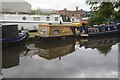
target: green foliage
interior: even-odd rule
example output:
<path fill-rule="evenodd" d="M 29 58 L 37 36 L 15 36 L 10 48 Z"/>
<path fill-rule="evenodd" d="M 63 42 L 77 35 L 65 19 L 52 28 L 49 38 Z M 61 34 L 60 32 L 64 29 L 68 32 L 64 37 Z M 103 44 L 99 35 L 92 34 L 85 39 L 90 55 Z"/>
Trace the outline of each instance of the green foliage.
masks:
<path fill-rule="evenodd" d="M 111 50 L 112 45 L 103 45 L 105 46 L 101 46 L 97 48 L 98 51 L 103 54 L 107 55 L 107 52 L 108 54 Z"/>
<path fill-rule="evenodd" d="M 42 11 L 44 10 L 37 8 L 39 9 L 35 9 L 31 10 L 31 13 L 29 14 L 34 15 L 49 15 L 50 13 L 50 11 Z"/>
<path fill-rule="evenodd" d="M 101 2 L 91 2 L 88 0 L 87 1 L 86 3 L 90 5 L 91 5 L 91 11 L 95 12 L 94 13 L 93 17 L 92 15 L 88 22 L 89 25 L 90 23 L 93 24 L 98 24 L 102 23 L 109 22 L 112 20 L 116 20 L 120 19 L 120 11 L 119 6 L 120 8 L 120 2 L 102 2 L 102 0 L 99 1 Z"/>

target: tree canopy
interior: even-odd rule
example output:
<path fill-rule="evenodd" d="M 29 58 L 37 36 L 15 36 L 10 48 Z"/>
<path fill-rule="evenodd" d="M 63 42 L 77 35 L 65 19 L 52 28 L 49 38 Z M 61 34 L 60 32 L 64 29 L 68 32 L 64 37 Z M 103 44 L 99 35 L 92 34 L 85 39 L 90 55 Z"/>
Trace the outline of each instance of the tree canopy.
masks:
<path fill-rule="evenodd" d="M 34 15 L 48 15 L 52 12 L 51 11 L 47 11 L 37 8 L 39 9 L 35 9 L 31 10 L 31 13 L 29 14 Z"/>
<path fill-rule="evenodd" d="M 107 55 L 111 50 L 112 45 L 105 45 L 103 46 L 97 47 L 97 50 L 101 53 Z"/>
<path fill-rule="evenodd" d="M 98 0 L 101 2 L 92 2 L 88 0 L 85 2 L 90 5 L 91 5 L 91 8 L 90 8 L 94 15 L 92 15 L 88 22 L 88 23 L 95 24 L 101 24 L 99 23 L 114 21 L 120 19 L 120 1 L 116 2 L 102 2 L 102 0 Z"/>

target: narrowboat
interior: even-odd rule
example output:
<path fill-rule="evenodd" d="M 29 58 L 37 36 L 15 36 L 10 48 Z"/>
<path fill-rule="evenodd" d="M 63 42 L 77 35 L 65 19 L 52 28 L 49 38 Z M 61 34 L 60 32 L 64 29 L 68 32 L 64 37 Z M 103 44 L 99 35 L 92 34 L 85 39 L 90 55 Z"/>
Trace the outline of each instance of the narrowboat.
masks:
<path fill-rule="evenodd" d="M 48 25 L 42 24 L 44 25 L 41 24 L 40 26 L 39 24 L 38 35 L 36 35 L 37 41 L 39 39 L 41 41 L 45 41 L 46 42 L 51 41 L 55 42 L 53 41 L 57 40 L 61 41 L 59 40 L 65 40 L 66 38 L 69 39 L 67 38 L 71 39 L 70 38 L 72 39 L 74 36 L 73 32 L 71 28 L 71 25 Z"/>
<path fill-rule="evenodd" d="M 24 23 L 17 23 L 18 25 L 18 29 L 20 32 L 23 28 L 24 29 L 31 31 L 35 31 L 33 32 L 37 31 L 38 27 L 38 24 L 34 23 L 31 23 L 27 24 L 23 22 L 25 21 L 29 21 L 27 22 L 34 21 L 40 21 L 40 16 L 36 15 L 29 15 L 15 14 L 0 14 L 1 15 L 0 20 L 14 21 L 16 21 L 14 22 L 20 21 Z"/>
<path fill-rule="evenodd" d="M 51 22 L 49 21 L 48 23 L 44 24 L 39 24 L 38 33 L 36 36 L 37 40 L 40 40 L 46 42 L 52 41 L 53 42 L 56 40 L 60 40 L 58 41 L 62 40 L 66 40 L 66 37 L 68 39 L 72 39 L 76 33 L 75 30 L 75 25 L 72 25 L 72 23 L 69 17 L 68 17 L 64 15 L 61 15 L 56 19 L 60 22 L 58 23 Z"/>
<path fill-rule="evenodd" d="M 24 33 L 19 33 L 18 26 L 18 24 L 15 24 L 11 23 L 13 24 L 9 23 L 9 25 L 7 22 L 6 24 L 2 24 L 2 27 L 1 25 L 0 29 L 2 32 L 2 36 L 0 40 L 2 42 L 2 46 L 3 48 L 6 47 L 12 46 L 20 44 L 20 42 L 21 42 L 26 39 L 27 35 Z"/>
<path fill-rule="evenodd" d="M 63 20 L 64 21 L 67 23 L 68 22 L 69 24 L 70 20 L 69 18 L 64 16 L 64 15 L 57 14 L 43 15 L 28 15 L 14 14 L 0 14 L 1 15 L 0 20 L 9 21 L 18 22 L 18 30 L 21 31 L 23 29 L 29 30 L 31 32 L 36 32 L 38 30 L 39 26 L 39 24 L 47 24 L 51 23 L 55 24 L 60 23 L 61 20 L 61 24 Z M 25 24 L 28 23 L 30 24 Z"/>
<path fill-rule="evenodd" d="M 100 26 L 94 26 L 94 28 L 81 28 L 80 32 L 80 36 L 83 37 L 94 37 L 102 36 L 106 35 L 104 36 L 114 35 L 118 35 L 119 31 L 120 33 L 119 25 L 104 25 Z"/>

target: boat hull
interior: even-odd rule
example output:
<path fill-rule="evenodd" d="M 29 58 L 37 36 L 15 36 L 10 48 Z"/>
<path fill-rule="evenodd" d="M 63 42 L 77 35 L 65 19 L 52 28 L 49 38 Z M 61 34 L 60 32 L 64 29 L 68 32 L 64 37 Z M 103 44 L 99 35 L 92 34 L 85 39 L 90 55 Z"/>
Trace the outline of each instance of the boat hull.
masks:
<path fill-rule="evenodd" d="M 70 40 L 75 41 L 75 39 L 73 35 L 68 35 L 70 36 L 65 36 L 53 37 L 47 37 L 35 36 L 35 40 L 43 43 L 58 43 L 64 41 L 69 41 Z"/>
<path fill-rule="evenodd" d="M 118 34 L 120 31 L 119 30 L 115 30 L 113 31 L 109 31 L 97 33 L 93 33 L 89 34 L 89 37 L 93 37 L 100 36 L 107 36 L 114 35 L 118 35 Z"/>
<path fill-rule="evenodd" d="M 16 38 L 12 39 L 2 39 L 2 48 L 14 47 L 19 45 L 23 45 L 21 44 L 27 37 L 27 35 L 25 34 L 18 34 L 20 35 Z"/>
<path fill-rule="evenodd" d="M 81 34 L 80 37 L 95 37 L 108 36 L 114 35 L 117 36 L 120 34 L 120 30 L 116 30 L 112 31 L 108 31 L 96 33 L 90 33 L 86 35 L 88 36 L 84 36 L 84 34 Z"/>

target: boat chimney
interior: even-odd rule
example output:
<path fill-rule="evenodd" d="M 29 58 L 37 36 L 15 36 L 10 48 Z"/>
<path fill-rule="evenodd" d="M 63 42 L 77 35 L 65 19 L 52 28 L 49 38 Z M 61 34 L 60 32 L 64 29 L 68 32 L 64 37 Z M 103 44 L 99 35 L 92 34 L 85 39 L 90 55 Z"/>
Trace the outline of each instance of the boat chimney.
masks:
<path fill-rule="evenodd" d="M 76 11 L 78 11 L 78 7 L 76 7 Z"/>

